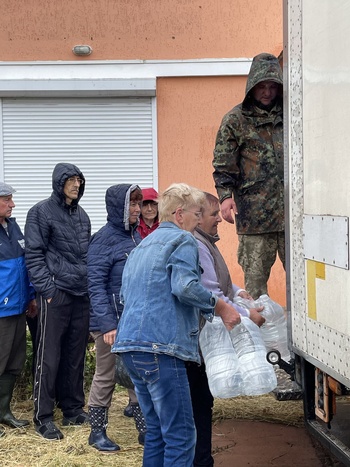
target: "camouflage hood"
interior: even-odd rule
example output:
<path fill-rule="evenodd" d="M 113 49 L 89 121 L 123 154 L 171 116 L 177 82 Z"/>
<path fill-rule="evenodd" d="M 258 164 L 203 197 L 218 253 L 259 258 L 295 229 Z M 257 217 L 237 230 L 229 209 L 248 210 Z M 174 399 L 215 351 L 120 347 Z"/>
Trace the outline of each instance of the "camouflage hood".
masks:
<path fill-rule="evenodd" d="M 247 81 L 245 95 L 246 96 L 244 101 L 248 98 L 250 91 L 260 82 L 269 80 L 278 83 L 280 86 L 280 95 L 282 95 L 283 77 L 282 71 L 278 59 L 274 55 L 266 53 L 261 53 L 253 58 L 252 64 L 250 70 Z"/>

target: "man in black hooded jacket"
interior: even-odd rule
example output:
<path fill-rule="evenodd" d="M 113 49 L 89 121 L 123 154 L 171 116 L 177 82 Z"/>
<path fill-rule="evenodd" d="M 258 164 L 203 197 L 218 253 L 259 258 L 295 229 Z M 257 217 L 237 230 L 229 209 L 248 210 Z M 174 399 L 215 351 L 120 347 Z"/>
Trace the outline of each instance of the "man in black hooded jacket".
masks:
<path fill-rule="evenodd" d="M 83 386 L 85 352 L 88 338 L 89 316 L 89 303 L 87 285 L 87 252 L 91 229 L 89 217 L 78 203 L 84 193 L 85 179 L 81 171 L 75 165 L 67 163 L 58 163 L 54 169 L 52 177 L 53 192 L 50 197 L 36 204 L 28 212 L 25 229 L 26 248 L 25 253 L 29 277 L 37 293 L 39 314 L 38 319 L 37 353 L 34 384 L 34 421 L 37 433 L 47 439 L 56 440 L 63 438 L 63 434 L 53 422 L 53 414 L 55 403 L 61 408 L 63 415 L 63 426 L 72 425 L 80 425 L 88 421 L 87 413 L 82 410 L 85 404 Z"/>

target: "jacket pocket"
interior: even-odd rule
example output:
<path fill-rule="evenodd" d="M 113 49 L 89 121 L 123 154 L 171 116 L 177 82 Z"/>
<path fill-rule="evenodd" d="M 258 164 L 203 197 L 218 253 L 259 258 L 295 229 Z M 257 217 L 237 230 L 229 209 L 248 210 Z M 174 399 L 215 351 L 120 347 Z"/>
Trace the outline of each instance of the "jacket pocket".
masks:
<path fill-rule="evenodd" d="M 252 194 L 256 192 L 256 191 L 260 191 L 261 187 L 264 183 L 266 179 L 261 178 L 260 179 L 252 180 L 247 180 L 243 182 L 237 190 L 238 195 L 243 195 L 252 193 Z"/>

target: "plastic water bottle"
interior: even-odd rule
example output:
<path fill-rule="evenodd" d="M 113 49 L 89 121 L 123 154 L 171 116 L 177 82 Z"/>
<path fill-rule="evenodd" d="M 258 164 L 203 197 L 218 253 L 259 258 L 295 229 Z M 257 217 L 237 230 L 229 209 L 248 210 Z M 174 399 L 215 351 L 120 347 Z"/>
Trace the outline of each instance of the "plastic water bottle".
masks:
<path fill-rule="evenodd" d="M 256 307 L 254 300 L 250 300 L 243 298 L 239 296 L 235 296 L 237 297 L 234 297 L 234 303 L 238 305 L 243 308 L 247 309 L 248 310 Z"/>
<path fill-rule="evenodd" d="M 261 295 L 255 302 L 255 307 L 263 305 L 264 309 L 261 313 L 266 321 L 260 328 L 267 351 L 273 350 L 277 350 L 280 352 L 282 360 L 289 362 L 291 358 L 288 347 L 287 324 L 283 308 L 277 303 L 271 300 L 268 295 Z"/>
<path fill-rule="evenodd" d="M 229 398 L 238 396 L 243 394 L 242 389 L 242 382 L 237 355 L 233 347 L 229 334 L 220 317 L 214 317 L 212 322 L 206 322 L 199 336 L 199 343 L 206 367 L 206 371 L 210 390 L 214 397 L 223 398 Z"/>
<path fill-rule="evenodd" d="M 231 340 L 238 356 L 239 364 L 243 382 L 244 395 L 261 395 L 272 391 L 277 385 L 277 379 L 273 367 L 266 359 L 266 349 L 258 326 L 246 317 L 241 317 L 241 323 L 237 325 L 229 332 Z"/>

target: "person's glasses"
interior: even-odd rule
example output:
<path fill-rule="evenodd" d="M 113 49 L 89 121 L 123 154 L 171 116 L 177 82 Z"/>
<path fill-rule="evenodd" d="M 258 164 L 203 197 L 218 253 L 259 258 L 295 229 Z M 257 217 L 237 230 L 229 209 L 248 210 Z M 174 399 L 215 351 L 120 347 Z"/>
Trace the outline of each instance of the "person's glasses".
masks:
<path fill-rule="evenodd" d="M 200 211 L 194 211 L 183 209 L 183 211 L 190 212 L 194 214 L 195 214 L 195 216 L 199 219 L 201 218 L 202 214 L 202 212 Z"/>
<path fill-rule="evenodd" d="M 67 179 L 67 181 L 68 183 L 73 184 L 77 182 L 81 185 L 84 184 L 84 180 L 80 178 L 76 177 L 71 177 Z"/>
<path fill-rule="evenodd" d="M 190 212 L 194 214 L 195 214 L 195 216 L 199 219 L 200 219 L 202 215 L 202 211 L 193 211 L 182 208 L 183 211 Z M 175 211 L 173 212 L 171 213 L 174 214 L 175 214 L 176 211 Z"/>

